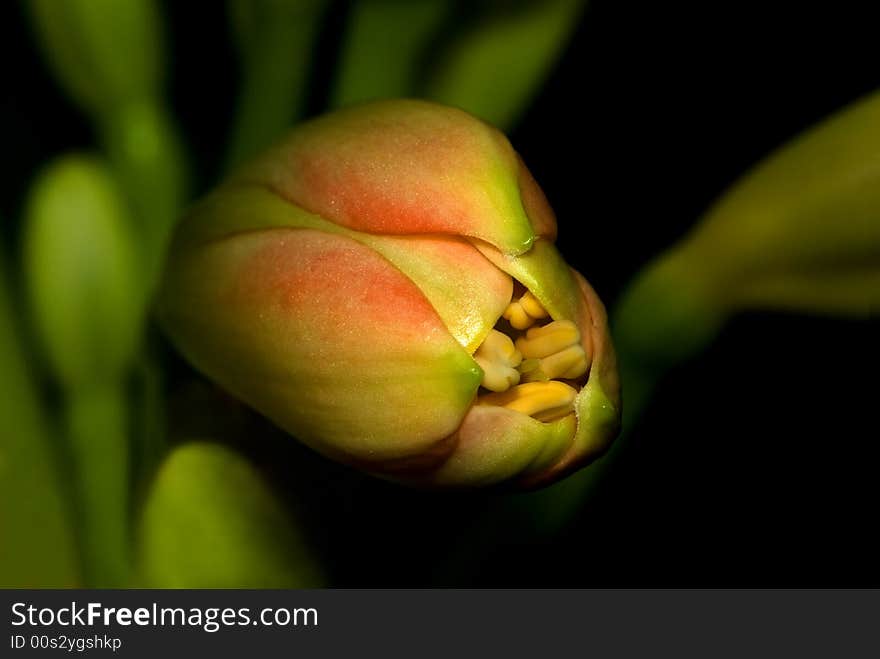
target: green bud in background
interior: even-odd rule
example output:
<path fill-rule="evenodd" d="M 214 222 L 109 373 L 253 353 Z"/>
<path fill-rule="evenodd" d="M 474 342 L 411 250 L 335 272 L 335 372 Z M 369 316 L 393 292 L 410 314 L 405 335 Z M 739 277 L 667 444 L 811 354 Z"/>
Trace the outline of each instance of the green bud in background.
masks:
<path fill-rule="evenodd" d="M 32 0 L 28 4 L 37 33 L 50 64 L 67 93 L 85 110 L 93 114 L 106 114 L 127 103 L 153 97 L 158 93 L 162 66 L 160 20 L 155 2 L 148 0 L 37 0 Z"/>
<path fill-rule="evenodd" d="M 163 57 L 161 19 L 155 0 L 67 0 L 63 2 L 36 0 L 30 4 L 32 22 L 46 59 L 61 86 L 91 119 L 127 202 L 131 206 L 139 236 L 137 255 L 150 287 L 160 268 L 168 237 L 178 210 L 186 196 L 187 180 L 185 157 L 170 111 L 163 99 Z"/>
<path fill-rule="evenodd" d="M 29 196 L 23 253 L 25 271 L 34 324 L 52 371 L 66 388 L 79 388 L 118 379 L 124 372 L 137 345 L 143 296 L 137 277 L 129 214 L 120 192 L 105 165 L 99 159 L 78 155 L 63 158 L 50 165 L 38 178 Z"/>
<path fill-rule="evenodd" d="M 158 588 L 304 588 L 324 585 L 321 571 L 285 509 L 264 482 L 259 473 L 245 460 L 227 448 L 207 442 L 192 442 L 179 447 L 170 454 L 161 468 L 145 503 L 140 530 L 139 575 L 143 586 Z"/>

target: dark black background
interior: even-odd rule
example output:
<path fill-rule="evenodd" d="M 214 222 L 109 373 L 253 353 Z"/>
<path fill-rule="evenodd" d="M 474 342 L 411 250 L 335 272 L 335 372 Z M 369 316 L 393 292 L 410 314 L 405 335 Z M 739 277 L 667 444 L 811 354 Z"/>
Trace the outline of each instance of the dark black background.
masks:
<path fill-rule="evenodd" d="M 877 419 L 880 322 L 754 313 L 734 320 L 707 354 L 669 374 L 634 431 L 622 460 L 570 529 L 555 539 L 537 538 L 507 519 L 499 522 L 506 530 L 478 544 L 473 532 L 487 526 L 479 515 L 498 495 L 433 495 L 413 492 L 366 478 L 320 460 L 254 417 L 240 421 L 247 430 L 234 441 L 267 471 L 312 527 L 336 584 L 357 585 L 880 585 L 880 542 L 876 539 L 879 453 Z M 735 178 L 770 150 L 843 105 L 880 86 L 877 30 L 870 2 L 801 3 L 746 0 L 709 2 L 593 0 L 563 60 L 511 137 L 558 212 L 562 253 L 591 281 L 610 308 L 639 265 L 676 240 Z M 32 44 L 19 4 L 2 3 L 0 21 L 6 51 L 0 125 L 4 126 L 0 212 L 6 219 L 18 215 L 25 186 L 42 162 L 57 153 L 94 144 L 88 123 L 55 86 Z M 170 97 L 197 165 L 197 188 L 209 188 L 218 170 L 237 85 L 237 71 L 222 3 L 165 3 L 171 68 Z M 323 40 L 312 87 L 311 112 L 322 108 L 345 4 L 341 2 Z M 178 396 L 194 376 L 168 352 L 171 396 Z M 5 221 L 2 234 L 13 245 L 18 238 L 14 223 Z"/>

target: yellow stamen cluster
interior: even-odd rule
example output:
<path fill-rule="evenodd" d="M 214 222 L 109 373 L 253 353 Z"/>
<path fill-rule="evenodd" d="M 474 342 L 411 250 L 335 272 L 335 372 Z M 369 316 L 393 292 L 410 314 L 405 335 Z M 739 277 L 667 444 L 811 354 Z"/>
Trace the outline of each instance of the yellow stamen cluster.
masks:
<path fill-rule="evenodd" d="M 580 334 L 573 321 L 559 320 L 543 326 L 530 328 L 523 337 L 518 338 L 515 345 L 525 359 L 530 360 L 527 366 L 528 380 L 574 379 L 586 372 L 588 364 L 585 352 L 580 343 Z"/>
<path fill-rule="evenodd" d="M 513 329 L 522 330 L 529 328 L 538 320 L 548 317 L 548 313 L 534 296 L 528 290 L 517 300 L 512 300 L 501 316 L 508 320 Z"/>
<path fill-rule="evenodd" d="M 503 392 L 487 394 L 479 399 L 480 404 L 497 405 L 529 415 L 540 421 L 549 422 L 566 416 L 572 412 L 577 391 L 572 387 L 562 382 L 556 381 L 524 383 Z"/>
<path fill-rule="evenodd" d="M 540 421 L 551 421 L 572 413 L 577 389 L 557 379 L 573 380 L 583 375 L 589 367 L 589 360 L 582 346 L 580 332 L 571 320 L 554 320 L 542 325 L 535 324 L 540 320 L 549 318 L 549 314 L 531 292 L 526 291 L 519 299 L 514 298 L 502 315 L 515 331 L 516 340 L 494 328 L 475 353 L 474 358 L 484 372 L 482 386 L 492 392 L 481 396 L 478 403 L 502 406 L 531 416 Z"/>
<path fill-rule="evenodd" d="M 516 369 L 522 361 L 522 355 L 515 347 L 511 338 L 494 328 L 473 355 L 475 360 L 484 372 L 482 386 L 494 392 L 502 392 L 519 383 L 520 379 L 520 374 Z"/>

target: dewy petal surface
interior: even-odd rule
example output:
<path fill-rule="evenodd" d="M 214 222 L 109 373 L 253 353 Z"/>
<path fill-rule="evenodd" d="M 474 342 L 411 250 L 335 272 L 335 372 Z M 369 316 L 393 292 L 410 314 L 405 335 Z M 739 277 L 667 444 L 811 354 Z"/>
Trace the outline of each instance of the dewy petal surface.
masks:
<path fill-rule="evenodd" d="M 391 100 L 345 109 L 300 125 L 273 150 L 235 173 L 233 180 L 264 185 L 295 205 L 347 228 L 370 233 L 400 235 L 430 233 L 454 234 L 482 239 L 508 254 L 523 254 L 541 234 L 555 235 L 555 222 L 543 197 L 506 138 L 499 131 L 459 110 L 415 100 Z M 529 209 L 535 209 L 534 225 L 528 215 Z"/>
<path fill-rule="evenodd" d="M 172 262 L 169 272 L 174 285 L 167 286 L 159 309 L 174 341 L 190 361 L 238 397 L 253 405 L 282 427 L 325 454 L 347 462 L 369 465 L 421 455 L 456 431 L 473 400 L 482 375 L 478 366 L 449 332 L 422 292 L 380 254 L 349 238 L 306 229 L 271 229 L 244 233 L 209 242 Z"/>

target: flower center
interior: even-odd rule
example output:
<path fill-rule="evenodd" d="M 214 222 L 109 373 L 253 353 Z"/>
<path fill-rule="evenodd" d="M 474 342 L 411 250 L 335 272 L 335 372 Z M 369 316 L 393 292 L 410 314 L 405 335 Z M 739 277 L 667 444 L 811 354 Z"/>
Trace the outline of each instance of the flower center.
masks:
<path fill-rule="evenodd" d="M 496 325 L 474 354 L 474 358 L 483 371 L 482 388 L 489 391 L 478 396 L 477 404 L 496 405 L 524 413 L 542 422 L 553 421 L 573 413 L 579 383 L 575 381 L 588 371 L 590 360 L 582 347 L 580 332 L 572 320 L 553 320 L 533 294 L 527 290 L 519 296 L 515 294 Z"/>

